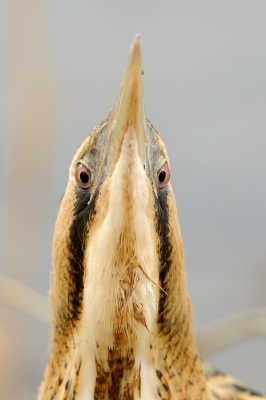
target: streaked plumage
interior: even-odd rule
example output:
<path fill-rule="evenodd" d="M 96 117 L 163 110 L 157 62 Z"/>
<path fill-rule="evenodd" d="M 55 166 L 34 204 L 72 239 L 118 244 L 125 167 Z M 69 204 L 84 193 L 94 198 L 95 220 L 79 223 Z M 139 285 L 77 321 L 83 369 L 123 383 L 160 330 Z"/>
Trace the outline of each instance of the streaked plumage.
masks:
<path fill-rule="evenodd" d="M 164 144 L 158 134 L 145 116 L 143 104 L 140 53 L 140 40 L 138 36 L 134 41 L 117 100 L 106 121 L 97 126 L 77 152 L 70 166 L 68 186 L 59 212 L 55 230 L 53 256 L 54 269 L 52 277 L 51 299 L 52 317 L 52 338 L 50 358 L 40 390 L 39 399 L 73 399 L 77 400 L 106 399 L 180 399 L 207 399 L 256 399 L 256 395 L 241 389 L 241 385 L 231 378 L 213 371 L 199 360 L 193 333 L 191 304 L 187 294 L 183 263 L 183 248 L 173 192 L 169 180 L 170 176 L 169 161 Z"/>

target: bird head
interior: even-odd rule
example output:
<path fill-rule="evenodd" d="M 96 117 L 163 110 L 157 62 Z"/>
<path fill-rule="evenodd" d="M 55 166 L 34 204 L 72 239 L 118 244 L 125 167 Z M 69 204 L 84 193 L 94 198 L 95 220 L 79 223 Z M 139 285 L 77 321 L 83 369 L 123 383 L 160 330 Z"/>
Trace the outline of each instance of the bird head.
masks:
<path fill-rule="evenodd" d="M 107 119 L 94 129 L 75 154 L 69 170 L 69 180 L 57 221 L 54 240 L 54 266 L 53 283 L 52 296 L 55 307 L 54 318 L 57 329 L 67 329 L 68 325 L 77 326 L 83 316 L 83 324 L 88 325 L 96 343 L 100 342 L 112 348 L 117 341 L 128 342 L 128 338 L 134 338 L 144 328 L 150 331 L 154 331 L 158 316 L 160 297 L 168 296 L 163 277 L 166 272 L 171 244 L 171 229 L 175 231 L 182 253 L 182 246 L 174 204 L 174 199 L 170 183 L 170 167 L 165 145 L 154 128 L 146 118 L 143 104 L 140 38 L 136 37 L 132 46 L 116 101 Z"/>
<path fill-rule="evenodd" d="M 193 374 L 201 374 L 192 331 L 190 304 L 187 294 L 183 266 L 183 248 L 174 197 L 170 182 L 170 170 L 169 161 L 164 143 L 145 115 L 143 100 L 140 39 L 137 35 L 133 43 L 115 104 L 107 119 L 94 129 L 75 154 L 69 170 L 69 180 L 56 223 L 53 250 L 53 269 L 51 290 L 52 336 L 50 359 L 40 393 L 57 394 L 59 399 L 66 398 L 66 393 L 79 393 L 79 398 L 131 398 L 128 393 L 144 393 L 143 398 L 157 398 L 156 393 L 173 393 L 184 389 Z M 165 383 L 165 377 L 170 374 L 171 380 L 168 387 Z M 192 368 L 184 369 L 185 364 Z"/>
<path fill-rule="evenodd" d="M 197 351 L 193 333 L 190 301 L 187 295 L 183 266 L 183 249 L 174 197 L 170 182 L 170 167 L 165 145 L 145 115 L 143 101 L 140 38 L 135 37 L 116 101 L 107 119 L 94 129 L 75 154 L 69 170 L 69 180 L 56 222 L 53 251 L 53 269 L 51 290 L 52 336 L 50 358 L 40 390 L 38 400 L 63 399 L 178 399 L 251 398 L 249 392 L 217 372 L 206 372 L 207 379 L 213 378 L 207 386 Z"/>

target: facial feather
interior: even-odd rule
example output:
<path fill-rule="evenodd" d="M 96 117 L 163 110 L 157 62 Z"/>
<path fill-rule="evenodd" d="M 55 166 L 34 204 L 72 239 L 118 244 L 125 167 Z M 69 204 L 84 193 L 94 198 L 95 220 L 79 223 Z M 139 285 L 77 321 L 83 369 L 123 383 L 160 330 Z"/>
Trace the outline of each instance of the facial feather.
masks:
<path fill-rule="evenodd" d="M 136 346 L 133 341 L 140 337 L 145 326 L 152 331 L 156 320 L 158 289 L 152 282 L 158 282 L 158 270 L 159 260 L 156 252 L 157 244 L 154 209 L 151 205 L 153 201 L 153 195 L 146 175 L 137 153 L 137 144 L 134 130 L 131 126 L 125 135 L 120 158 L 111 177 L 106 180 L 97 199 L 96 207 L 98 219 L 91 230 L 85 256 L 86 275 L 85 282 L 83 325 L 89 328 L 90 338 L 101 347 L 112 348 L 120 342 L 122 352 Z M 103 208 L 103 202 L 107 206 Z M 135 315 L 139 315 L 138 321 Z M 143 324 L 140 320 L 142 315 Z"/>
<path fill-rule="evenodd" d="M 140 52 L 140 41 L 138 36 L 134 42 L 116 102 L 106 121 L 96 128 L 76 153 L 70 167 L 68 185 L 57 220 L 54 239 L 54 268 L 51 293 L 52 315 L 52 343 L 50 357 L 38 400 L 102 400 L 171 399 L 186 400 L 191 399 L 210 400 L 209 394 L 194 340 L 193 333 L 190 301 L 187 295 L 183 263 L 183 247 L 173 192 L 169 181 L 170 175 L 169 162 L 164 144 L 145 116 L 142 95 Z"/>

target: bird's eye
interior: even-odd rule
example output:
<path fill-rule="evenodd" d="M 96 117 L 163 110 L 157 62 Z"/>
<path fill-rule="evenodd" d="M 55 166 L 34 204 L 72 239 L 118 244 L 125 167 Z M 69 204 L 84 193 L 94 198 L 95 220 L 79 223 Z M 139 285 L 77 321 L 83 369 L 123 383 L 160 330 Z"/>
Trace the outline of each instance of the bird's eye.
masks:
<path fill-rule="evenodd" d="M 84 189 L 88 189 L 91 185 L 91 176 L 90 172 L 86 167 L 81 164 L 78 164 L 76 168 L 75 177 L 76 181 L 80 188 Z"/>
<path fill-rule="evenodd" d="M 168 165 L 166 164 L 164 164 L 158 172 L 158 176 L 157 181 L 158 187 L 161 189 L 165 187 L 169 181 L 170 179 L 170 170 Z"/>

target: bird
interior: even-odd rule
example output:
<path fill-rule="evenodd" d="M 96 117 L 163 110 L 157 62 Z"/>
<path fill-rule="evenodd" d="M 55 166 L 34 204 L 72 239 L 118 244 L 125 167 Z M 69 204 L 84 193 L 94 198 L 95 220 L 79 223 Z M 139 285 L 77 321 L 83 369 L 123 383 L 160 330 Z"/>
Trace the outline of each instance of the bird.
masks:
<path fill-rule="evenodd" d="M 143 96 L 140 35 L 136 35 L 133 42 L 115 103 L 106 120 L 96 127 L 76 152 L 69 169 L 69 179 L 56 222 L 53 243 L 53 268 L 50 293 L 51 317 L 51 339 L 50 354 L 38 395 L 38 400 L 136 400 L 170 399 L 183 400 L 257 400 L 266 398 L 251 390 L 237 380 L 214 369 L 200 359 L 193 332 L 193 314 L 191 302 L 187 292 L 184 268 L 184 251 L 174 194 L 170 182 L 170 166 L 165 144 L 145 114 Z"/>

